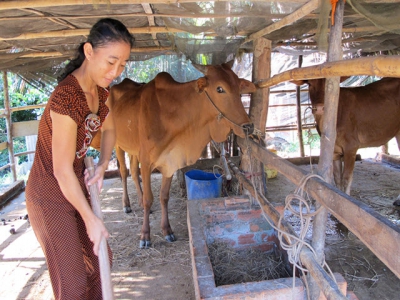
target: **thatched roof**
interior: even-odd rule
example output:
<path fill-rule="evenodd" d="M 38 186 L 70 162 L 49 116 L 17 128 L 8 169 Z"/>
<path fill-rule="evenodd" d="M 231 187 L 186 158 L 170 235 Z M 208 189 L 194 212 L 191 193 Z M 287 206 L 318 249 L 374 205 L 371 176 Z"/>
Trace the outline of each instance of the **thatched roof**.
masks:
<path fill-rule="evenodd" d="M 318 50 L 318 36 L 325 37 L 330 23 L 330 1 L 308 0 L 248 1 L 231 2 L 225 1 L 212 2 L 185 0 L 174 1 L 162 0 L 154 0 L 147 4 L 137 0 L 70 0 L 60 1 L 38 0 L 28 1 L 0 1 L 0 70 L 10 71 L 16 73 L 45 73 L 51 76 L 55 72 L 54 68 L 73 56 L 78 45 L 86 40 L 86 35 L 93 24 L 102 17 L 112 17 L 120 20 L 129 28 L 136 40 L 131 56 L 131 60 L 143 60 L 162 54 L 182 54 L 193 61 L 201 63 L 200 54 L 207 55 L 213 63 L 220 63 L 242 51 L 252 51 L 252 41 L 257 38 L 264 37 L 272 41 L 273 50 L 296 54 Z M 345 6 L 343 34 L 344 53 L 355 55 L 364 55 L 373 53 L 396 54 L 400 51 L 400 26 L 398 20 L 400 13 L 400 0 L 347 0 Z"/>

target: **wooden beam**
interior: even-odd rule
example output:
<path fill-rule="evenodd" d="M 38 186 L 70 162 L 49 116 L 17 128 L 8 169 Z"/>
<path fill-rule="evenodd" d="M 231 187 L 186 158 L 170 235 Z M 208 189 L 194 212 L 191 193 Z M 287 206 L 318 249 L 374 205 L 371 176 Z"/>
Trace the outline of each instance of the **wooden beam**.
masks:
<path fill-rule="evenodd" d="M 325 84 L 325 104 L 326 112 L 321 130 L 321 153 L 317 169 L 317 174 L 321 176 L 327 183 L 333 183 L 333 170 L 332 165 L 336 136 L 336 129 L 340 87 L 340 77 L 327 77 Z M 325 258 L 325 245 L 328 216 L 328 211 L 326 207 L 321 204 L 321 202 L 315 202 L 315 210 L 319 211 L 315 216 L 313 222 L 312 246 L 316 255 L 316 261 L 322 264 Z M 344 0 L 340 0 L 335 3 L 336 9 L 334 16 L 334 24 L 330 27 L 327 57 L 328 62 L 343 60 L 342 46 L 341 42 L 342 34 L 344 7 Z M 308 275 L 311 299 L 320 299 L 321 290 L 315 279 Z"/>
<path fill-rule="evenodd" d="M 8 21 L 29 20 L 33 20 L 33 21 L 45 19 L 57 18 L 58 20 L 63 19 L 73 20 L 78 19 L 99 19 L 109 17 L 115 18 L 132 17 L 130 18 L 139 17 L 146 17 L 149 15 L 143 11 L 139 13 L 132 13 L 116 14 L 112 13 L 108 14 L 75 15 L 67 15 L 57 14 L 53 16 L 40 15 L 34 16 L 20 16 L 0 17 L 0 21 Z M 265 13 L 259 12 L 254 12 L 250 13 L 231 13 L 227 14 L 211 13 L 179 13 L 175 14 L 153 13 L 152 14 L 153 17 L 169 18 L 189 18 L 204 19 L 202 18 L 211 19 L 227 18 L 240 17 L 248 17 L 267 18 Z M 269 18 L 279 19 L 284 17 L 287 14 L 281 14 L 277 13 L 275 14 L 268 14 Z M 312 18 L 317 18 L 314 16 L 306 16 Z"/>
<path fill-rule="evenodd" d="M 149 26 L 153 27 L 156 26 L 153 14 L 153 11 L 150 4 L 146 3 L 142 3 L 142 6 L 145 12 L 148 16 L 147 17 L 149 24 Z M 160 46 L 160 44 L 158 40 L 157 39 L 157 34 L 155 33 L 151 33 L 153 39 L 156 46 Z"/>
<path fill-rule="evenodd" d="M 13 124 L 11 118 L 10 106 L 10 102 L 8 86 L 7 72 L 3 70 L 3 83 L 4 103 L 5 119 L 7 135 L 7 139 L 8 153 L 9 163 L 13 180 L 14 183 L 17 179 L 16 167 L 15 165 L 14 156 L 13 137 L 12 132 Z"/>
<path fill-rule="evenodd" d="M 317 178 L 311 178 L 305 186 L 305 191 L 312 197 L 321 203 L 343 224 L 365 244 L 396 276 L 400 278 L 400 256 L 394 255 L 400 248 L 400 228 L 362 202 L 355 199 L 344 193 L 335 187 Z M 253 155 L 267 166 L 276 170 L 296 185 L 299 185 L 304 176 L 309 175 L 306 171 L 294 165 L 282 158 L 260 146 L 252 140 L 245 141 L 244 139 L 238 137 L 238 142 L 241 147 L 250 147 Z"/>
<path fill-rule="evenodd" d="M 61 6 L 84 5 L 91 5 L 95 6 L 100 5 L 127 4 L 140 4 L 145 1 L 139 0 L 65 0 L 61 1 L 47 0 L 26 0 L 22 1 L 1 1 L 0 10 L 14 9 L 29 8 L 52 7 Z M 163 4 L 184 3 L 207 2 L 211 2 L 208 0 L 201 0 L 197 1 L 191 0 L 152 0 L 150 4 Z M 307 2 L 307 0 L 281 0 L 278 2 L 285 3 L 297 3 L 302 4 Z M 253 0 L 253 2 L 263 2 L 266 0 Z M 231 0 L 229 0 L 218 0 L 227 2 Z M 395 0 L 385 0 L 388 1 L 397 1 Z M 145 2 L 148 3 L 148 1 Z"/>
<path fill-rule="evenodd" d="M 307 79 L 325 78 L 331 76 L 342 76 L 365 75 L 373 75 L 383 77 L 400 77 L 400 56 L 395 55 L 391 56 L 384 56 L 366 57 L 333 62 L 329 62 L 314 66 L 293 69 L 276 75 L 268 79 L 260 80 L 256 83 L 259 88 L 264 88 L 273 86 L 285 81 Z"/>
<path fill-rule="evenodd" d="M 25 33 L 18 36 L 6 38 L 0 38 L 0 40 L 6 41 L 15 40 L 26 40 L 44 38 L 64 37 L 81 36 L 88 36 L 90 29 L 75 29 L 73 30 L 66 30 L 52 31 L 33 33 Z M 143 34 L 162 33 L 166 33 L 185 32 L 185 31 L 178 29 L 162 27 L 140 27 L 136 28 L 128 28 L 132 34 Z"/>
<path fill-rule="evenodd" d="M 312 0 L 307 3 L 291 14 L 285 17 L 262 30 L 250 35 L 247 39 L 246 38 L 243 44 L 244 44 L 251 41 L 268 34 L 273 32 L 285 26 L 292 24 L 297 21 L 301 19 L 309 14 L 313 11 L 318 8 L 320 0 Z"/>
<path fill-rule="evenodd" d="M 13 138 L 15 137 L 19 137 L 33 135 L 37 135 L 38 132 L 39 120 L 34 120 L 32 121 L 14 122 L 12 128 L 12 134 Z"/>

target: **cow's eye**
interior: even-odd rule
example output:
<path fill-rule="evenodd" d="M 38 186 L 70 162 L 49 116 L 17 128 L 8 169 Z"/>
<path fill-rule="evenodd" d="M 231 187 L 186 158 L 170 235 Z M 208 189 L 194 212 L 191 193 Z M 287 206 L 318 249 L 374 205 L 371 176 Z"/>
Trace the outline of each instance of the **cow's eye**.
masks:
<path fill-rule="evenodd" d="M 218 93 L 224 93 L 225 92 L 223 88 L 219 86 L 218 86 L 216 90 L 217 90 Z"/>

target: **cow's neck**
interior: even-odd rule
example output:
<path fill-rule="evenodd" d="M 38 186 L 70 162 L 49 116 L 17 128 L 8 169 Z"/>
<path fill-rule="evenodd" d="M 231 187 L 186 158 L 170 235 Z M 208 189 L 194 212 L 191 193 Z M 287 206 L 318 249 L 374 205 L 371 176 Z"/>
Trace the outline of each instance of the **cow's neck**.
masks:
<path fill-rule="evenodd" d="M 226 121 L 217 119 L 217 111 L 211 105 L 204 94 L 193 93 L 187 97 L 180 107 L 182 113 L 176 113 L 177 119 L 172 121 L 175 124 L 179 124 L 180 130 L 174 134 L 168 142 L 164 145 L 163 150 L 157 160 L 156 167 L 160 168 L 162 173 L 167 176 L 171 176 L 177 170 L 195 163 L 200 157 L 203 150 L 211 140 L 218 142 L 225 141 L 228 131 L 226 131 Z"/>

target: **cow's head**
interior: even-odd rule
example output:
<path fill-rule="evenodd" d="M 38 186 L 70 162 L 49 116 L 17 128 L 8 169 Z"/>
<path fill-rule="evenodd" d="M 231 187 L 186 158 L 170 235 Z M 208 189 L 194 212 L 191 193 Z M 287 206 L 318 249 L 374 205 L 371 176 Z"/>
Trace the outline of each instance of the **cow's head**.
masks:
<path fill-rule="evenodd" d="M 324 78 L 320 78 L 322 79 L 299 80 L 293 80 L 290 82 L 300 86 L 304 84 L 308 84 L 309 88 L 309 90 L 310 100 L 313 106 L 316 106 L 320 104 L 324 104 L 325 92 L 325 83 L 326 79 Z M 342 82 L 349 78 L 349 76 L 344 76 L 340 78 L 340 82 Z"/>
<path fill-rule="evenodd" d="M 233 61 L 230 62 L 219 65 L 200 65 L 194 64 L 194 67 L 206 76 L 197 80 L 197 89 L 199 93 L 203 94 L 204 99 L 209 103 L 209 109 L 207 110 L 210 114 L 210 118 L 217 121 L 211 123 L 211 135 L 213 140 L 217 142 L 225 141 L 231 129 L 239 136 L 244 137 L 246 133 L 250 134 L 254 131 L 254 126 L 251 122 L 243 106 L 240 95 L 246 93 L 251 93 L 257 90 L 255 86 L 252 82 L 239 78 L 232 70 Z"/>

